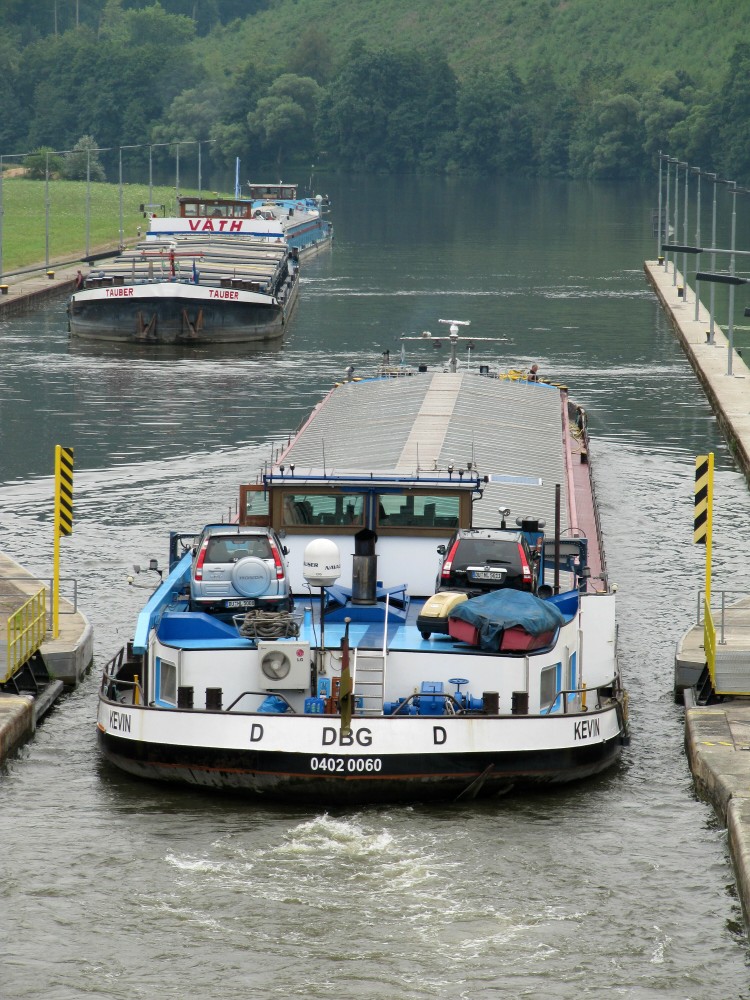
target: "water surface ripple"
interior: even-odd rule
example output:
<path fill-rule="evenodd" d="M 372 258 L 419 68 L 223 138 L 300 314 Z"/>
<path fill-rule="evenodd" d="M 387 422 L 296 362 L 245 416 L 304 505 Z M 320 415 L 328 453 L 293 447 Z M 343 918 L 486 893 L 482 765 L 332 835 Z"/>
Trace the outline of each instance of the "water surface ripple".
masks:
<path fill-rule="evenodd" d="M 75 446 L 75 530 L 63 543 L 62 575 L 78 578 L 80 603 L 96 629 L 96 671 L 64 701 L 0 773 L 0 835 L 5 863 L 0 889 L 0 933 L 5 944 L 0 990 L 3 1000 L 165 1000 L 246 998 L 550 998 L 610 997 L 715 1000 L 748 997 L 748 946 L 723 832 L 709 807 L 696 800 L 684 756 L 682 712 L 670 698 L 674 645 L 694 613 L 704 553 L 691 545 L 694 455 L 716 451 L 715 588 L 749 589 L 748 495 L 694 377 L 646 286 L 640 264 L 655 253 L 650 234 L 651 191 L 618 186 L 467 182 L 329 178 L 337 235 L 334 250 L 305 267 L 302 300 L 283 347 L 273 350 L 129 351 L 69 344 L 63 302 L 0 325 L 0 548 L 45 577 L 50 573 L 53 445 Z M 464 806 L 302 810 L 150 785 L 112 771 L 97 755 L 94 724 L 99 670 L 129 636 L 146 593 L 141 576 L 128 586 L 132 564 L 165 557 L 168 529 L 193 530 L 232 511 L 237 483 L 250 478 L 352 361 L 360 371 L 387 349 L 398 356 L 401 334 L 439 329 L 438 318 L 470 319 L 476 336 L 506 336 L 499 353 L 511 367 L 538 361 L 543 372 L 565 383 L 590 414 L 596 477 L 611 578 L 619 584 L 620 650 L 631 698 L 633 742 L 618 768 L 579 787 Z"/>

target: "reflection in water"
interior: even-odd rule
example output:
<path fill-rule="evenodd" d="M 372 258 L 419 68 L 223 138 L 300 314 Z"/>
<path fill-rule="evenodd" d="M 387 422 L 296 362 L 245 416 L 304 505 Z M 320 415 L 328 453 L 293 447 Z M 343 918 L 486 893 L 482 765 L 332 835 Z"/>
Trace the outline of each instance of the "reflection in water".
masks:
<path fill-rule="evenodd" d="M 746 942 L 721 829 L 706 806 L 696 801 L 682 751 L 682 716 L 671 697 L 673 645 L 693 616 L 704 552 L 692 544 L 693 456 L 712 448 L 717 455 L 714 565 L 717 586 L 750 588 L 747 493 L 692 373 L 643 280 L 640 262 L 650 254 L 650 192 L 620 187 L 517 182 L 488 192 L 469 182 L 333 178 L 336 246 L 305 267 L 300 305 L 279 350 L 123 351 L 69 344 L 63 304 L 0 325 L 0 548 L 48 576 L 51 550 L 52 458 L 55 443 L 75 446 L 75 533 L 63 542 L 63 573 L 79 579 L 79 600 L 95 626 L 97 671 L 63 702 L 0 775 L 0 833 L 9 865 L 0 903 L 13 944 L 3 971 L 3 989 L 12 997 L 183 998 L 187 989 L 202 1000 L 247 997 L 457 998 L 621 996 L 716 1000 L 747 996 Z M 594 442 L 592 451 L 611 577 L 619 586 L 620 650 L 631 699 L 633 742 L 621 766 L 584 786 L 457 807 L 339 810 L 324 814 L 150 785 L 110 770 L 97 756 L 94 729 L 98 669 L 131 634 L 145 591 L 126 583 L 133 564 L 165 559 L 168 529 L 190 531 L 232 513 L 238 482 L 249 479 L 351 362 L 360 374 L 387 349 L 398 359 L 401 335 L 438 330 L 438 318 L 470 319 L 476 336 L 506 336 L 511 342 L 492 349 L 491 364 L 524 368 L 535 361 L 587 408 Z M 411 360 L 436 360 L 435 347 L 409 344 Z"/>

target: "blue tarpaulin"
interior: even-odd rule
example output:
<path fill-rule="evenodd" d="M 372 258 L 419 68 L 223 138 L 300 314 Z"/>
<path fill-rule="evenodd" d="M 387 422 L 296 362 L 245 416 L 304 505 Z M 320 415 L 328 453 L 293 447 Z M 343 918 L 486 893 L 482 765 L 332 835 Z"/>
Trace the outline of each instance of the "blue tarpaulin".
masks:
<path fill-rule="evenodd" d="M 569 619 L 554 605 L 528 592 L 509 589 L 499 589 L 461 603 L 451 611 L 450 617 L 469 623 L 478 630 L 480 648 L 490 650 L 497 650 L 504 629 L 520 626 L 528 633 L 535 636 L 556 630 Z"/>

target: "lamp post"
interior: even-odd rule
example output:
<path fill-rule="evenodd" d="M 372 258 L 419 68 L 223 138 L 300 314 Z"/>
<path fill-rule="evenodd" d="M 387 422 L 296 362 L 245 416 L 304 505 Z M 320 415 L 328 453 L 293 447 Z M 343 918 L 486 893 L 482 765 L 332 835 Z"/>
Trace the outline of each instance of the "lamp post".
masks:
<path fill-rule="evenodd" d="M 707 175 L 713 179 L 712 222 L 712 228 L 711 245 L 713 249 L 711 257 L 711 267 L 714 272 L 716 268 L 716 230 L 717 208 L 717 173 Z M 714 340 L 715 316 L 715 292 L 714 283 L 710 284 L 710 303 L 709 312 L 710 316 L 709 331 L 709 343 L 713 344 Z"/>
<path fill-rule="evenodd" d="M 657 259 L 661 259 L 662 254 L 660 246 L 663 243 L 667 241 L 662 231 L 662 195 L 663 191 L 662 172 L 662 161 L 663 157 L 661 151 L 659 151 L 658 193 L 657 212 L 657 223 L 656 227 L 657 239 Z"/>
<path fill-rule="evenodd" d="M 728 344 L 727 375 L 733 375 L 732 367 L 734 346 L 733 340 L 734 322 L 734 286 L 750 284 L 750 279 L 739 276 L 735 273 L 735 256 L 750 256 L 750 251 L 736 251 L 734 244 L 736 219 L 733 206 L 732 237 L 732 248 L 726 251 L 712 246 L 712 259 L 715 259 L 715 254 L 720 253 L 730 254 L 730 268 L 729 273 L 699 272 L 695 275 L 697 280 L 730 285 L 729 300 Z M 736 199 L 737 187 L 735 182 L 726 182 L 732 184 L 733 203 Z M 713 328 L 709 334 L 709 343 L 713 343 Z"/>
<path fill-rule="evenodd" d="M 124 246 L 124 231 L 123 208 L 123 186 L 122 163 L 122 149 L 133 149 L 140 148 L 140 144 L 131 144 L 119 147 L 119 242 L 121 250 Z"/>
<path fill-rule="evenodd" d="M 49 219 L 50 211 L 49 188 L 49 151 L 45 151 L 45 156 L 45 267 L 49 270 Z"/>
<path fill-rule="evenodd" d="M 176 206 L 179 205 L 179 201 L 180 193 L 179 189 L 180 185 L 179 169 L 180 165 L 180 142 L 176 142 L 176 163 L 175 186 L 175 202 Z"/>
<path fill-rule="evenodd" d="M 217 140 L 212 140 L 207 140 L 198 141 L 198 196 L 202 197 L 202 162 L 201 158 L 202 152 L 202 145 L 214 143 Z"/>
<path fill-rule="evenodd" d="M 673 233 L 676 240 L 678 233 L 678 219 L 679 197 L 679 160 L 673 160 L 675 167 L 674 212 Z M 673 285 L 677 284 L 676 259 L 676 253 L 674 258 Z"/>
<path fill-rule="evenodd" d="M 3 156 L 0 154 L 0 281 L 2 280 L 3 274 L 3 217 L 4 213 L 3 196 Z"/>
<path fill-rule="evenodd" d="M 671 163 L 672 161 L 670 157 L 666 157 L 667 166 L 666 185 L 665 214 L 664 212 L 664 243 L 669 243 L 669 219 L 670 197 Z M 665 270 L 668 274 L 668 267 L 669 259 L 668 252 L 665 256 Z"/>
<path fill-rule="evenodd" d="M 730 259 L 729 272 L 708 272 L 696 271 L 696 282 L 710 282 L 713 290 L 713 283 L 730 285 L 729 302 L 729 316 L 727 332 L 728 346 L 727 375 L 732 375 L 732 366 L 734 346 L 734 287 L 738 285 L 750 284 L 750 279 L 743 278 L 735 273 L 735 260 L 736 256 L 745 257 L 750 257 L 750 251 L 737 250 L 734 245 L 736 220 L 733 216 L 732 231 L 732 245 L 730 249 L 723 249 L 711 246 L 712 261 L 716 259 L 716 254 L 727 254 Z M 662 248 L 665 252 L 671 249 L 674 253 L 695 254 L 701 254 L 705 248 L 672 244 L 664 244 Z M 732 195 L 735 199 L 738 192 L 750 194 L 750 190 L 738 189 L 735 182 L 727 182 L 733 185 Z M 712 326 L 707 336 L 707 343 L 713 344 L 713 312 L 712 314 Z"/>
<path fill-rule="evenodd" d="M 688 243 L 688 198 L 689 176 L 689 169 L 687 161 L 679 164 L 685 168 L 684 203 L 683 228 L 683 234 L 684 242 Z M 683 252 L 683 302 L 687 303 L 688 288 L 687 283 L 687 255 Z"/>
<path fill-rule="evenodd" d="M 735 293 L 735 283 L 730 283 L 729 296 L 728 353 L 728 365 L 727 374 L 732 375 L 734 303 Z M 732 189 L 732 211 L 731 234 L 730 275 L 735 276 L 735 248 L 736 226 L 736 203 L 737 185 L 736 181 L 731 181 Z"/>
<path fill-rule="evenodd" d="M 89 258 L 90 252 L 90 215 L 91 209 L 90 186 L 90 147 L 87 147 L 86 186 L 86 209 L 85 232 L 85 256 Z"/>
<path fill-rule="evenodd" d="M 730 285 L 729 301 L 728 346 L 728 351 L 727 370 L 726 375 L 733 376 L 732 365 L 732 357 L 734 349 L 733 338 L 734 287 L 738 285 L 750 284 L 750 279 L 743 278 L 733 273 L 716 274 L 708 272 L 700 272 L 696 275 L 700 280 Z"/>
<path fill-rule="evenodd" d="M 693 167 L 693 172 L 697 173 L 697 180 L 698 186 L 697 193 L 696 216 L 696 228 L 695 241 L 696 245 L 700 246 L 701 210 L 701 182 L 702 172 L 699 167 Z M 700 288 L 700 284 L 696 279 L 695 300 L 695 308 L 694 318 L 697 322 L 699 318 Z M 696 263 L 697 269 L 700 265 L 699 257 Z"/>
<path fill-rule="evenodd" d="M 148 145 L 149 151 L 149 208 L 153 208 L 153 148 L 158 147 L 168 147 L 171 143 L 153 143 Z"/>

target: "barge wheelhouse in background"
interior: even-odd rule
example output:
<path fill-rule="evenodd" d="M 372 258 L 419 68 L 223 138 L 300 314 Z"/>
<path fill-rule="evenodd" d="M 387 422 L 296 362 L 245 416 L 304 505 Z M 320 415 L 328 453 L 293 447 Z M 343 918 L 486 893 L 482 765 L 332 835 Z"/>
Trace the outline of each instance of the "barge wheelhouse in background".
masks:
<path fill-rule="evenodd" d="M 321 250 L 330 247 L 333 241 L 333 224 L 324 217 L 331 206 L 327 196 L 317 195 L 313 197 L 298 196 L 297 185 L 280 182 L 279 184 L 261 184 L 248 182 L 249 194 L 254 217 L 277 222 L 281 226 L 287 244 L 298 251 L 300 260 L 304 260 Z"/>
<path fill-rule="evenodd" d="M 263 203 L 260 199 L 180 197 L 178 217 L 151 217 L 145 239 L 89 273 L 83 286 L 72 294 L 68 306 L 70 336 L 85 340 L 156 344 L 264 343 L 281 340 L 296 303 L 299 289 L 299 258 L 331 242 L 332 228 L 322 217 L 322 204 L 313 199 Z M 284 194 L 297 193 L 294 185 L 283 185 Z"/>
<path fill-rule="evenodd" d="M 506 378 L 483 367 L 483 372 L 382 370 L 374 377 L 340 383 L 324 398 L 274 465 L 240 490 L 239 525 L 270 530 L 282 546 L 283 565 L 267 571 L 285 574 L 296 602 L 293 612 L 270 614 L 243 605 L 241 613 L 204 614 L 191 601 L 197 559 L 191 536 L 172 535 L 170 572 L 140 614 L 134 639 L 104 669 L 97 722 L 100 745 L 108 760 L 133 775 L 220 788 L 294 802 L 335 803 L 464 799 L 586 778 L 615 764 L 627 739 L 627 699 L 618 669 L 615 589 L 609 585 L 591 477 L 585 415 L 560 387 Z M 451 539 L 474 528 L 492 529 L 517 546 L 530 566 L 518 578 L 506 572 L 496 548 L 475 551 L 465 587 L 440 588 Z"/>

